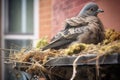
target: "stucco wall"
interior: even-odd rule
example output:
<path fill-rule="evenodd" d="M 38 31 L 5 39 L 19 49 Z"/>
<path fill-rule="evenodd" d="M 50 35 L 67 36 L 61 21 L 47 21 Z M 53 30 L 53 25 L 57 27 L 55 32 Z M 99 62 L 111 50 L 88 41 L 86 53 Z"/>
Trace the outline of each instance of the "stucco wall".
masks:
<path fill-rule="evenodd" d="M 101 20 L 103 23 L 105 27 L 106 28 L 110 28 L 114 29 L 118 31 L 120 31 L 120 0 L 101 0 L 97 2 L 99 6 L 103 9 L 104 9 L 105 12 L 101 15 L 98 16 L 101 18 Z"/>

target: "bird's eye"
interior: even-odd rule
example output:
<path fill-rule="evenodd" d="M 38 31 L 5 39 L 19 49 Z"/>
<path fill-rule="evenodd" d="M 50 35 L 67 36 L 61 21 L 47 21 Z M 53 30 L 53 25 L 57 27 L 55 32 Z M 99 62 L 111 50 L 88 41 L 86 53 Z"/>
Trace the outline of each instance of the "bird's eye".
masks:
<path fill-rule="evenodd" d="M 89 10 L 94 11 L 94 9 L 92 8 Z"/>

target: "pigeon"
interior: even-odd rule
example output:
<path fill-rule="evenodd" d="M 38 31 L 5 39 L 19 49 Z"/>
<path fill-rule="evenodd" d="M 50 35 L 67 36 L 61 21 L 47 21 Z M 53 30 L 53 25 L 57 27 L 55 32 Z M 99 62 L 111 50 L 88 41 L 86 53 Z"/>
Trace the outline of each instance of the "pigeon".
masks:
<path fill-rule="evenodd" d="M 103 40 L 105 36 L 104 31 L 104 27 L 102 23 L 98 17 L 97 18 L 98 13 L 100 13 L 105 12 L 101 9 L 99 9 L 98 5 L 96 3 L 92 2 L 89 2 L 91 3 L 87 3 L 81 10 L 80 13 L 76 16 L 65 20 L 65 22 L 64 29 L 59 32 L 52 38 L 50 43 L 46 46 L 42 48 L 42 50 L 51 49 L 56 49 L 56 50 L 68 47 L 69 46 L 74 44 L 75 43 L 84 43 L 89 44 L 94 43 L 92 44 L 97 44 L 102 41 L 103 41 Z"/>

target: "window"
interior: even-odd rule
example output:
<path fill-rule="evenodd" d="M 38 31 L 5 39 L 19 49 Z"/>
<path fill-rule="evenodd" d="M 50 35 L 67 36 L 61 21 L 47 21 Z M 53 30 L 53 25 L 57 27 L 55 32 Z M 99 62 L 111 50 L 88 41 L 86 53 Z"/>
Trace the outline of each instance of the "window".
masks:
<path fill-rule="evenodd" d="M 33 32 L 33 18 L 34 20 L 33 16 L 34 12 L 33 14 L 33 8 L 34 8 L 33 4 L 33 0 L 5 0 L 6 2 L 6 6 L 7 4 L 5 11 L 7 17 L 6 18 L 7 23 L 8 21 L 7 25 L 4 26 L 6 26 L 5 33 L 10 34 L 16 34 L 14 33 L 19 34 L 32 34 Z"/>
<path fill-rule="evenodd" d="M 2 32 L 1 30 L 2 36 L 2 48 L 10 48 L 14 45 L 19 46 L 19 48 L 15 48 L 14 46 L 15 49 L 19 49 L 23 47 L 27 47 L 31 45 L 34 41 L 38 39 L 38 17 L 39 5 L 38 7 L 39 0 L 2 0 Z M 8 73 L 7 77 L 3 78 L 3 80 L 8 80 L 9 76 L 8 75 L 10 75 L 10 70 L 9 72 L 5 65 L 3 65 L 2 68 L 4 68 L 5 66 L 5 69 L 2 69 L 3 75 L 4 73 L 5 72 L 5 77 Z M 6 55 L 2 55 L 3 57 Z M 6 70 L 8 71 L 4 71 L 5 70 Z"/>

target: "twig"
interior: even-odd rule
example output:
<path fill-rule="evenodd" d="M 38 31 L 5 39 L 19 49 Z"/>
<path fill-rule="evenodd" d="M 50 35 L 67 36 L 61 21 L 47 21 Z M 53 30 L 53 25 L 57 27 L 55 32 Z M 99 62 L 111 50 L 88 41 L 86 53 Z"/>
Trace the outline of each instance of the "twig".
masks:
<path fill-rule="evenodd" d="M 97 57 L 90 59 L 82 62 L 85 62 L 83 63 L 90 62 L 98 59 L 96 58 L 98 57 L 99 58 L 107 54 L 105 53 L 100 53 L 99 56 L 97 54 Z M 98 53 L 99 53 L 99 52 L 98 51 Z"/>
<path fill-rule="evenodd" d="M 86 56 L 86 54 L 82 54 L 80 55 L 74 60 L 73 65 L 73 72 L 72 76 L 70 80 L 74 80 L 75 76 L 77 72 L 76 67 L 77 69 L 77 64 L 76 64 L 80 57 L 85 56 Z"/>
<path fill-rule="evenodd" d="M 77 72 L 76 70 L 77 66 L 77 64 L 76 64 L 80 57 L 86 56 L 87 54 L 80 53 L 82 54 L 80 55 L 74 60 L 73 65 L 73 72 L 72 76 L 70 80 L 74 80 L 75 76 Z M 99 76 L 99 60 L 98 59 L 106 54 L 107 53 L 102 53 L 99 55 L 96 56 L 98 57 L 88 60 L 87 62 L 91 61 L 96 60 L 96 75 Z M 99 52 L 99 51 L 98 50 L 98 52 Z M 97 77 L 96 76 L 96 78 L 97 78 Z"/>
<path fill-rule="evenodd" d="M 96 80 L 99 80 L 99 56 L 97 56 L 96 59 Z"/>

